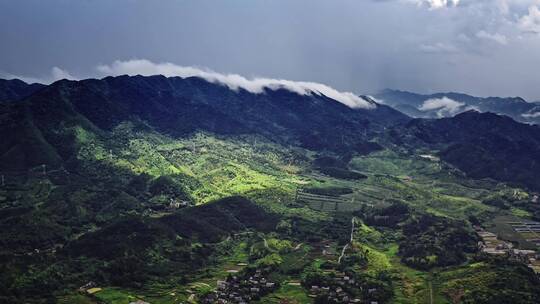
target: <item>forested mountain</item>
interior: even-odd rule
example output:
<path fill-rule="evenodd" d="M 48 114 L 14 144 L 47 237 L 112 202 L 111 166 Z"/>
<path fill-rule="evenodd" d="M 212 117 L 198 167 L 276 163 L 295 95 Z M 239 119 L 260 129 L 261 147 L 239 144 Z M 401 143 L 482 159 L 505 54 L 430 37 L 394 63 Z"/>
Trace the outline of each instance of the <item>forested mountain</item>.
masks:
<path fill-rule="evenodd" d="M 508 117 L 489 113 L 481 113 L 474 111 L 469 111 L 450 118 L 446 118 L 434 120 L 416 119 L 406 124 L 402 133 L 395 133 L 396 139 L 401 142 L 405 133 L 412 141 L 408 144 L 415 146 L 427 145 L 440 150 L 439 156 L 445 161 L 452 164 L 472 177 L 477 178 L 490 178 L 525 185 L 536 190 L 540 190 L 540 128 L 536 125 L 528 125 L 519 123 Z"/>
<path fill-rule="evenodd" d="M 36 83 L 32 84 L 28 84 L 20 80 L 16 79 L 10 80 L 0 79 L 0 102 L 11 101 L 15 101 L 28 96 L 40 89 L 46 86 L 41 84 Z"/>
<path fill-rule="evenodd" d="M 353 109 L 322 95 L 300 95 L 284 89 L 272 90 L 268 88 L 264 94 L 254 94 L 244 90 L 234 91 L 222 85 L 208 82 L 200 78 L 168 78 L 161 76 L 147 77 L 137 76 L 133 77 L 121 76 L 94 80 L 73 81 L 63 80 L 55 83 L 19 103 L 3 105 L 0 109 L 2 117 L 0 121 L 2 135 L 4 142 L 0 151 L 0 158 L 3 168 L 25 168 L 44 163 L 55 166 L 73 156 L 75 136 L 66 131 L 75 126 L 80 126 L 88 130 L 101 134 L 112 129 L 122 122 L 131 121 L 143 128 L 151 128 L 174 137 L 185 136 L 198 131 L 206 131 L 218 134 L 257 134 L 279 142 L 296 145 L 316 150 L 329 150 L 341 152 L 369 152 L 378 147 L 368 142 L 382 129 L 395 123 L 408 121 L 408 117 L 384 105 L 377 105 L 372 109 Z"/>
<path fill-rule="evenodd" d="M 387 104 L 412 117 L 423 118 L 438 118 L 450 116 L 473 109 L 482 112 L 490 112 L 508 116 L 517 121 L 536 124 L 540 123 L 540 104 L 533 102 L 528 102 L 522 98 L 518 97 L 489 97 L 483 98 L 460 93 L 448 92 L 449 93 L 420 94 L 404 91 L 386 89 L 375 95 L 376 98 Z"/>

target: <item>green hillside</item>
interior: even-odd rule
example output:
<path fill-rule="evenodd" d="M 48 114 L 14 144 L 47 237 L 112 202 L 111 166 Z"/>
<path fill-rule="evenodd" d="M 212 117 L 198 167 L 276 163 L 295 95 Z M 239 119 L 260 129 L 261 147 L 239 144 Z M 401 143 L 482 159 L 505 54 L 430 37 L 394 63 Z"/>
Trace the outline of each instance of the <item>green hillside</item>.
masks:
<path fill-rule="evenodd" d="M 169 94 L 192 94 L 174 97 L 182 106 L 176 109 L 166 108 L 150 89 L 143 98 L 115 83 L 127 79 L 88 80 L 80 87 L 70 82 L 59 82 L 24 101 L 1 106 L 0 124 L 4 140 L 0 149 L 2 182 L 0 189 L 0 303 L 90 303 L 127 304 L 139 299 L 151 303 L 211 303 L 219 280 L 248 290 L 250 303 L 332 303 L 334 298 L 383 303 L 531 303 L 540 298 L 537 275 L 522 263 L 493 258 L 477 251 L 478 236 L 472 225 L 490 226 L 495 216 L 530 219 L 538 213 L 529 202 L 534 193 L 527 189 L 509 185 L 481 176 L 467 176 L 457 167 L 437 158 L 434 146 L 424 145 L 416 152 L 389 140 L 385 125 L 404 121 L 399 113 L 383 122 L 374 121 L 378 114 L 346 109 L 321 96 L 302 97 L 302 102 L 318 110 L 303 111 L 303 106 L 272 117 L 259 112 L 267 108 L 263 100 L 276 107 L 284 96 L 291 102 L 299 98 L 280 91 L 262 97 L 255 94 L 224 92 L 216 85 L 137 77 L 127 87 L 132 88 L 170 84 L 194 86 L 191 91 L 177 88 Z M 209 96 L 226 96 L 238 107 L 260 97 L 258 106 L 238 114 L 212 102 Z M 520 287 L 519 292 L 506 299 L 499 277 Z M 316 112 L 330 108 L 323 126 Z M 201 118 L 203 104 L 211 108 Z M 346 120 L 332 129 L 338 118 Z"/>

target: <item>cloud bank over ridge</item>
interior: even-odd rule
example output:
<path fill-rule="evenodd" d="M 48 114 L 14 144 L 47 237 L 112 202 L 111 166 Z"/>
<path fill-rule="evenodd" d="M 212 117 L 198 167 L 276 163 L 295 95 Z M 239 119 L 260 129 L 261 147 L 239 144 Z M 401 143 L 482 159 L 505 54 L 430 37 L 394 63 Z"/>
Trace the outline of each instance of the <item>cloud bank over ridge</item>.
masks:
<path fill-rule="evenodd" d="M 33 0 L 29 1 L 0 1 L 0 34 L 3 42 L 0 59 L 0 75 L 25 75 L 29 81 L 39 79 L 52 80 L 51 67 L 60 66 L 79 78 L 96 77 L 96 62 L 112 66 L 113 61 L 136 58 L 149 59 L 155 63 L 170 62 L 186 66 L 209 67 L 215 70 L 251 77 L 260 75 L 274 79 L 310 80 L 347 92 L 373 93 L 388 88 L 425 93 L 457 91 L 477 96 L 520 96 L 530 100 L 540 100 L 539 73 L 540 55 L 540 0 L 367 0 L 361 1 L 339 0 L 302 0 L 246 1 L 242 6 L 232 5 L 227 1 L 200 0 L 196 1 L 165 0 L 157 2 L 123 0 L 111 1 L 105 0 L 79 1 L 52 0 L 46 1 Z"/>
<path fill-rule="evenodd" d="M 163 75 L 168 77 L 177 76 L 184 78 L 189 77 L 199 77 L 213 83 L 218 83 L 226 86 L 233 90 L 243 89 L 249 92 L 257 94 L 264 93 L 265 89 L 275 90 L 280 89 L 285 89 L 303 95 L 321 94 L 340 102 L 352 108 L 359 108 L 370 109 L 376 106 L 361 97 L 349 92 L 341 92 L 333 88 L 323 84 L 312 82 L 305 82 L 266 78 L 257 78 L 249 79 L 237 74 L 224 74 L 209 70 L 186 66 L 181 66 L 168 62 L 160 63 L 156 63 L 143 59 L 135 59 L 124 61 L 118 60 L 109 65 L 101 65 L 97 66 L 96 70 L 104 76 L 132 75 L 142 75 L 146 76 L 155 75 Z"/>
<path fill-rule="evenodd" d="M 466 103 L 456 101 L 445 96 L 441 98 L 434 98 L 426 100 L 424 102 L 418 109 L 423 112 L 436 111 L 437 117 L 441 118 L 444 117 L 453 116 L 461 112 L 473 109 L 472 107 L 464 107 Z"/>

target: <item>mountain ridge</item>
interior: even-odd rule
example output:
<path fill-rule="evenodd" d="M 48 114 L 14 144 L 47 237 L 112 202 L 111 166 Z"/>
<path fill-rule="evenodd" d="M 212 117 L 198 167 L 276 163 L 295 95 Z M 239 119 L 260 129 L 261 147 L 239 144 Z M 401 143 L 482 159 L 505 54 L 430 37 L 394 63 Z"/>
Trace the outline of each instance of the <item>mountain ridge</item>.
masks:
<path fill-rule="evenodd" d="M 385 89 L 375 95 L 376 98 L 410 116 L 418 118 L 438 118 L 450 116 L 472 109 L 484 112 L 491 112 L 508 116 L 520 122 L 529 123 L 540 123 L 540 113 L 536 117 L 540 104 L 533 102 L 529 102 L 520 97 L 478 97 L 463 93 L 449 92 L 444 92 L 429 94 L 420 94 L 401 90 Z"/>
<path fill-rule="evenodd" d="M 47 86 L 39 83 L 35 83 L 29 84 L 21 80 L 17 79 L 13 79 L 9 80 L 5 79 L 0 79 L 0 102 L 15 101 L 26 97 Z"/>
<path fill-rule="evenodd" d="M 130 121 L 139 128 L 150 129 L 174 137 L 184 137 L 197 131 L 205 131 L 226 136 L 248 134 L 260 135 L 284 145 L 297 145 L 314 151 L 335 153 L 346 158 L 356 154 L 366 154 L 385 148 L 384 134 L 389 130 L 393 133 L 391 142 L 414 148 L 442 149 L 442 158 L 476 178 L 491 177 L 504 181 L 515 182 L 539 189 L 527 170 L 538 159 L 537 152 L 540 143 L 534 126 L 523 125 L 509 117 L 471 111 L 464 112 L 452 118 L 432 119 L 412 119 L 385 105 L 378 105 L 371 109 L 351 108 L 322 94 L 303 95 L 284 89 L 274 89 L 255 94 L 242 89 L 232 90 L 228 86 L 209 82 L 199 77 L 129 76 L 128 75 L 76 81 L 60 80 L 15 103 L 4 103 L 0 108 L 0 112 L 4 117 L 0 122 L 5 143 L 0 149 L 1 169 L 16 170 L 45 164 L 55 167 L 71 163 L 80 147 L 72 127 L 78 127 L 105 138 L 108 132 L 123 122 Z M 462 160 L 473 151 L 477 152 L 472 163 L 465 166 Z M 482 156 L 495 162 L 484 166 Z M 377 104 L 366 95 L 366 100 Z M 502 134 L 495 134 L 495 130 L 500 130 Z M 498 169 L 508 173 L 501 174 Z"/>
<path fill-rule="evenodd" d="M 429 146 L 433 149 L 438 149 L 441 159 L 455 166 L 473 178 L 493 178 L 497 180 L 524 185 L 532 189 L 540 190 L 540 126 L 519 123 L 509 117 L 492 113 L 481 113 L 477 111 L 471 110 L 452 117 L 437 119 L 413 119 L 403 127 L 401 134 L 408 134 L 406 141 L 410 139 L 409 146 L 414 147 Z"/>
<path fill-rule="evenodd" d="M 7 115 L 0 123 L 5 132 L 6 143 L 0 151 L 0 159 L 6 160 L 6 154 L 23 156 L 30 154 L 48 156 L 52 163 L 57 163 L 59 159 L 64 158 L 75 149 L 64 147 L 62 152 L 55 153 L 47 146 L 48 141 L 70 143 L 73 139 L 72 135 L 62 138 L 61 134 L 66 125 L 78 124 L 93 130 L 110 130 L 122 122 L 135 119 L 139 125 L 149 127 L 174 136 L 183 136 L 197 130 L 204 130 L 220 134 L 235 134 L 250 133 L 262 135 L 281 142 L 292 144 L 296 143 L 315 150 L 325 149 L 342 152 L 351 151 L 362 152 L 373 134 L 396 122 L 408 121 L 408 117 L 384 105 L 377 106 L 373 109 L 354 109 L 323 95 L 301 95 L 282 89 L 268 90 L 263 94 L 254 94 L 244 90 L 233 91 L 225 86 L 212 83 L 197 77 L 188 78 L 156 76 L 118 76 L 77 81 L 60 80 L 16 103 L 4 104 L 0 109 L 0 113 Z M 40 148 L 22 150 L 33 145 Z M 8 167 L 18 162 L 6 162 Z M 17 122 L 24 122 L 22 130 Z M 41 149 L 50 153 L 37 153 Z M 336 137 L 336 131 L 342 135 Z M 43 161 L 39 159 L 34 165 Z"/>

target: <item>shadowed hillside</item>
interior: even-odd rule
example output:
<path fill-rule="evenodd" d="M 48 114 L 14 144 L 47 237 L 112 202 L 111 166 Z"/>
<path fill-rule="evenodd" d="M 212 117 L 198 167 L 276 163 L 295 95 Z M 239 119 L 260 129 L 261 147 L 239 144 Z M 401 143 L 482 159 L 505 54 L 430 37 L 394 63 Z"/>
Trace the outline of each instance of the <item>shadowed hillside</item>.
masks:
<path fill-rule="evenodd" d="M 61 160 L 68 161 L 75 150 L 74 135 L 66 130 L 78 126 L 101 136 L 124 121 L 133 121 L 140 129 L 149 128 L 174 137 L 186 136 L 196 131 L 207 131 L 219 134 L 257 134 L 284 144 L 299 145 L 312 150 L 328 150 L 338 152 L 371 152 L 366 143 L 386 126 L 409 120 L 406 116 L 386 106 L 378 105 L 373 109 L 352 109 L 334 100 L 321 95 L 299 95 L 283 89 L 267 91 L 257 95 L 243 90 L 235 91 L 218 84 L 213 84 L 199 78 L 168 78 L 161 76 L 146 77 L 138 76 L 133 77 L 121 76 L 96 80 L 70 81 L 64 80 L 57 82 L 16 104 L 7 104 L 0 107 L 0 124 L 5 144 L 0 149 L 0 159 L 4 169 L 26 168 L 42 164 L 57 166 Z"/>
<path fill-rule="evenodd" d="M 26 97 L 34 93 L 45 86 L 41 84 L 36 83 L 32 84 L 28 84 L 22 81 L 17 79 L 9 80 L 0 79 L 0 102 L 15 101 Z"/>
<path fill-rule="evenodd" d="M 458 115 L 452 118 L 446 118 L 438 120 L 427 120 L 417 119 L 410 122 L 403 129 L 408 137 L 398 136 L 399 140 L 406 138 L 411 146 L 421 147 L 426 145 L 440 149 L 439 157 L 475 178 L 492 178 L 503 181 L 524 185 L 536 190 L 540 190 L 540 128 L 516 122 L 510 118 L 490 113 L 481 113 L 470 111 Z"/>

